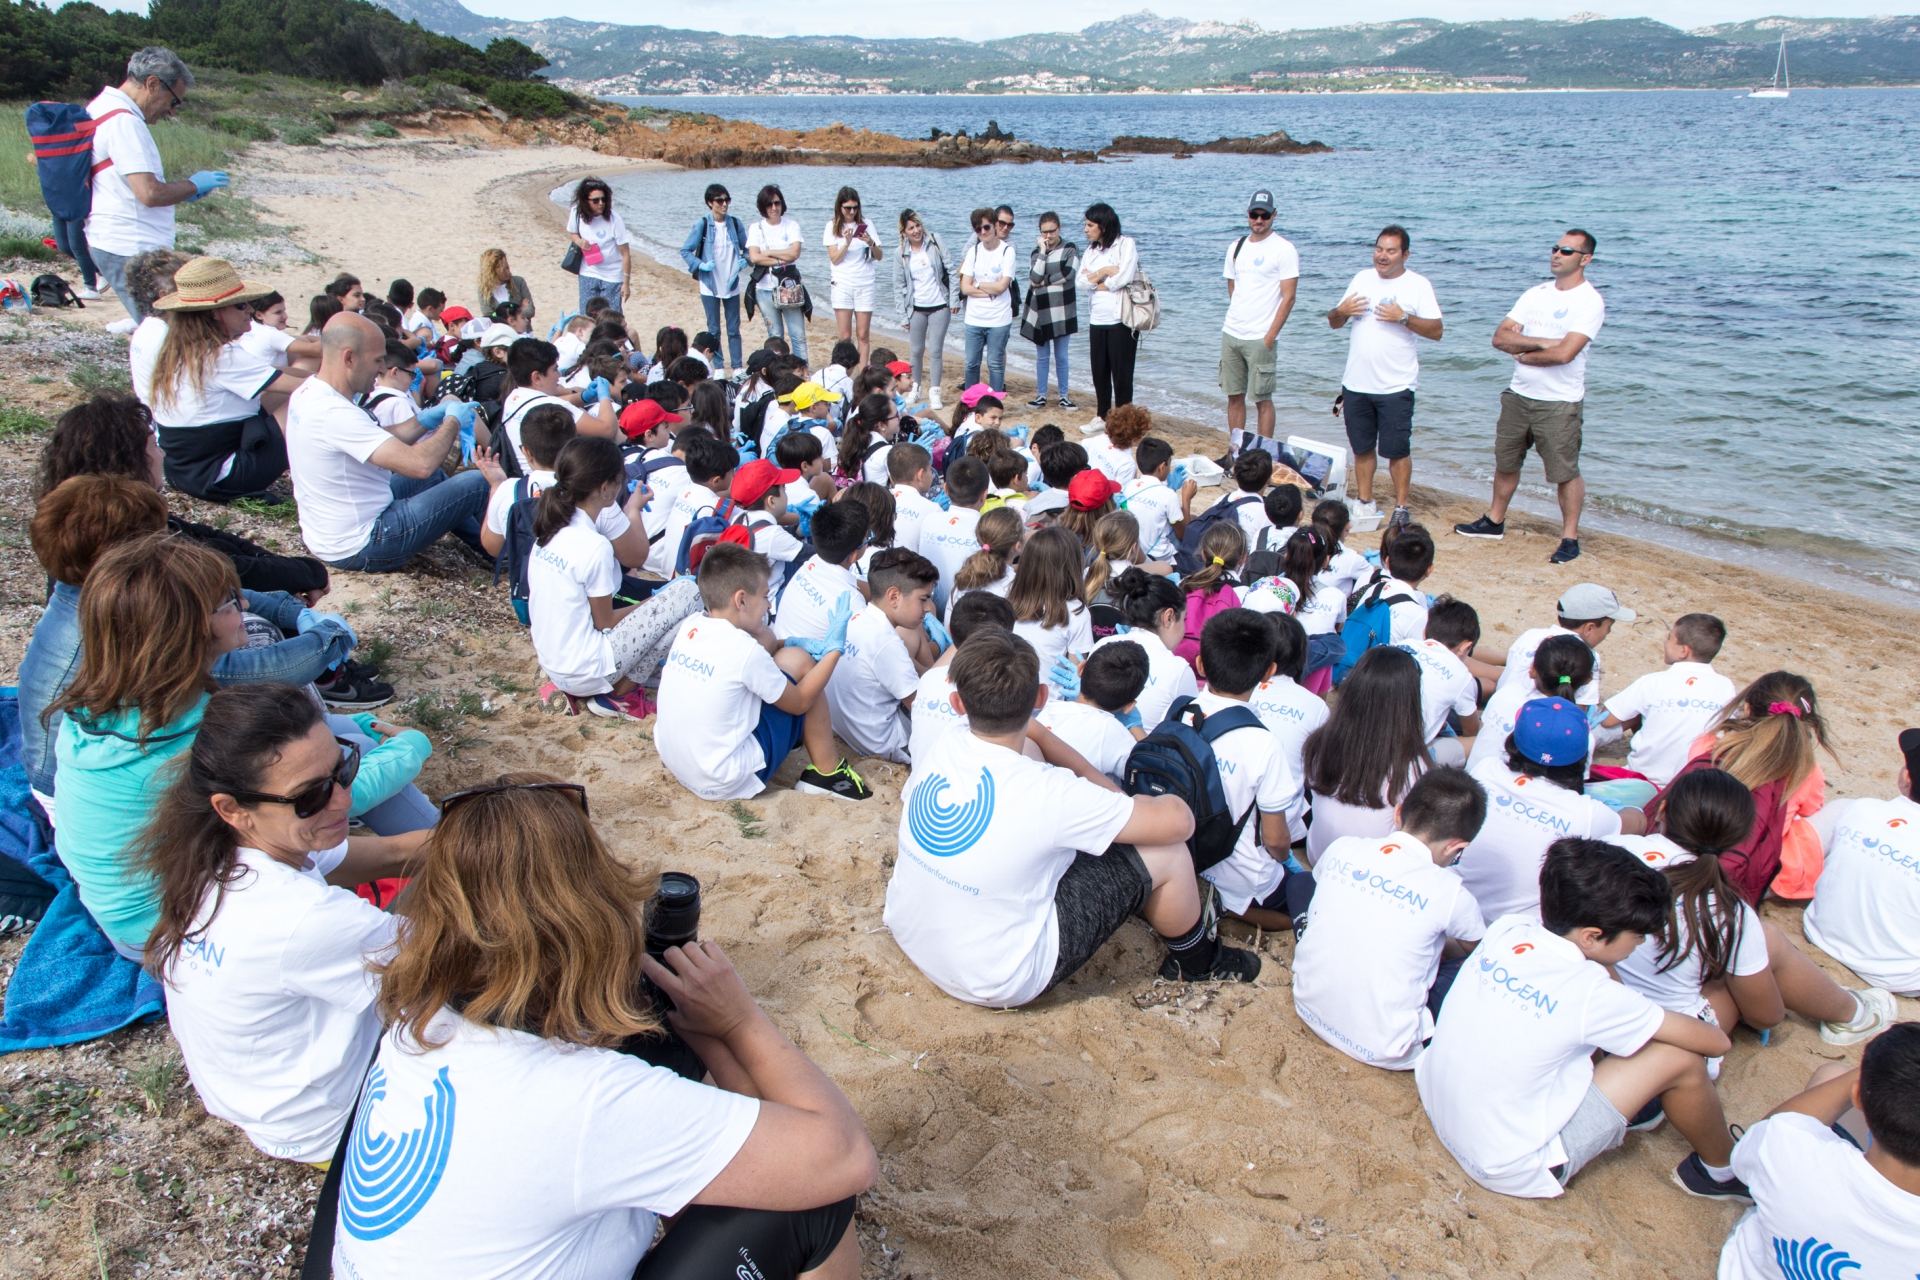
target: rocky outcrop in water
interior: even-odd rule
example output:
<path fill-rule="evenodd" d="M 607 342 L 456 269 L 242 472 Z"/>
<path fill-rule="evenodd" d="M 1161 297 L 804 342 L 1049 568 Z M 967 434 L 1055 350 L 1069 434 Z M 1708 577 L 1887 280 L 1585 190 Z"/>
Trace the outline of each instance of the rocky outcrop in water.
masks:
<path fill-rule="evenodd" d="M 1330 147 L 1318 141 L 1300 143 L 1282 129 L 1258 137 L 1220 138 L 1202 145 L 1173 138 L 1142 136 L 1124 136 L 1115 138 L 1110 146 L 1100 149 L 1099 155 L 1171 154 L 1176 155 L 1207 153 L 1270 155 L 1310 154 L 1331 151 Z"/>

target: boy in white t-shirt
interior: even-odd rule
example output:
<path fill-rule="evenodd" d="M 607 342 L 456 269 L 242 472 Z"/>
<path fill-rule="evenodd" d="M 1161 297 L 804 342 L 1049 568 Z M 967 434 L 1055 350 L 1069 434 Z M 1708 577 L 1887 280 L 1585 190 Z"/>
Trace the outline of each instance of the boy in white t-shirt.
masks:
<path fill-rule="evenodd" d="M 541 405 L 529 411 L 522 428 L 523 448 L 534 465 L 530 475 L 495 486 L 492 492 L 479 535 L 482 545 L 489 555 L 500 556 L 516 503 L 532 499 L 554 483 L 553 466 L 561 448 L 578 434 L 572 417 L 563 406 Z M 630 569 L 643 569 L 650 551 L 642 514 L 653 496 L 646 484 L 637 484 L 625 503 L 608 506 L 598 514 L 597 527 L 611 544 L 620 564 Z"/>
<path fill-rule="evenodd" d="M 871 603 L 855 615 L 848 629 L 845 654 L 826 690 L 833 726 L 843 740 L 867 755 L 906 764 L 909 758 L 910 715 L 921 677 L 940 656 L 945 629 L 928 610 L 938 575 L 930 561 L 901 547 L 883 550 L 867 569 Z"/>
<path fill-rule="evenodd" d="M 768 558 L 772 571 L 770 593 L 776 597 L 808 547 L 787 530 L 784 519 L 787 513 L 785 486 L 800 478 L 799 470 L 783 469 L 767 459 L 755 459 L 737 468 L 730 483 L 729 496 L 741 510 L 735 521 L 750 531 L 753 550 Z"/>
<path fill-rule="evenodd" d="M 834 498 L 833 483 L 827 472 L 830 465 L 827 453 L 812 432 L 793 432 L 783 437 L 774 445 L 773 458 L 782 469 L 799 471 L 799 478 L 785 485 L 787 512 L 781 523 L 801 529 L 803 538 L 807 533 L 812 513 Z"/>
<path fill-rule="evenodd" d="M 1178 796 L 1129 797 L 1031 716 L 1046 700 L 1037 657 L 1025 640 L 996 628 L 984 628 L 972 634 L 951 663 L 955 710 L 968 716 L 968 730 L 943 734 L 916 765 L 903 792 L 898 854 L 888 886 L 884 922 L 901 949 L 934 984 L 962 1001 L 999 1009 L 1027 1004 L 1074 974 L 1132 917 L 1142 914 L 1170 949 L 1162 973 L 1185 980 L 1250 980 L 1259 974 L 1258 956 L 1221 945 L 1203 917 L 1185 840 L 1192 832 L 1192 814 Z M 1023 754 L 1029 741 L 1043 760 Z"/>
<path fill-rule="evenodd" d="M 1826 860 L 1802 924 L 1807 939 L 1874 986 L 1920 999 L 1920 803 L 1915 802 L 1920 793 L 1920 729 L 1905 729 L 1897 739 L 1905 762 L 1897 777 L 1898 795 L 1889 800 L 1869 799 L 1831 801 L 1810 820 L 1822 839 Z"/>
<path fill-rule="evenodd" d="M 1594 651 L 1594 674 L 1590 683 L 1576 691 L 1572 699 L 1582 707 L 1597 707 L 1600 702 L 1600 685 L 1604 671 L 1598 651 L 1616 622 L 1632 623 L 1638 615 L 1620 604 L 1614 592 L 1595 583 L 1578 584 L 1562 595 L 1556 606 L 1557 626 L 1526 630 L 1510 647 L 1502 664 L 1494 664 L 1498 687 L 1527 682 L 1534 653 L 1546 638 L 1560 634 L 1577 635 Z M 1616 739 L 1620 733 L 1616 728 L 1602 738 L 1600 744 Z"/>
<path fill-rule="evenodd" d="M 703 432 L 688 432 L 676 444 L 684 459 L 689 483 L 680 491 L 669 506 L 661 538 L 653 545 L 647 567 L 658 576 L 669 577 L 681 571 L 680 557 L 688 528 L 698 517 L 720 514 L 721 494 L 727 492 L 740 457 L 735 449 Z"/>
<path fill-rule="evenodd" d="M 1437 764 L 1463 766 L 1480 727 L 1479 705 L 1480 685 L 1464 663 L 1472 654 L 1481 633 L 1476 611 L 1464 602 L 1442 595 L 1431 604 L 1423 639 L 1416 642 L 1402 642 L 1395 646 L 1409 652 L 1419 664 L 1424 728 L 1428 749 Z M 1450 716 L 1457 718 L 1456 736 L 1442 736 L 1449 727 Z"/>
<path fill-rule="evenodd" d="M 1736 694 L 1732 681 L 1713 670 L 1711 665 L 1726 639 L 1726 626 L 1720 619 L 1709 614 L 1693 613 L 1678 617 L 1664 643 L 1665 670 L 1643 676 L 1607 702 L 1603 729 L 1627 728 L 1632 734 L 1627 766 L 1663 789 L 1688 761 L 1691 744 L 1702 735 Z"/>
<path fill-rule="evenodd" d="M 1004 597 L 985 591 L 971 592 L 954 603 L 947 621 L 951 641 L 936 662 L 922 675 L 913 697 L 910 718 L 909 759 L 922 760 L 940 737 L 957 729 L 965 731 L 968 717 L 953 705 L 950 663 L 962 644 L 977 631 L 994 626 L 1011 634 L 1015 623 L 1014 612 Z"/>
<path fill-rule="evenodd" d="M 794 790 L 848 800 L 865 800 L 873 794 L 836 750 L 825 688 L 844 652 L 852 607 L 843 600 L 814 649 L 783 644 L 766 624 L 768 568 L 764 558 L 735 543 L 717 542 L 706 548 L 697 579 L 704 612 L 680 623 L 659 683 L 655 739 L 662 762 L 681 784 L 703 799 L 721 802 L 757 796 L 795 747 L 804 745 L 810 759 Z"/>
<path fill-rule="evenodd" d="M 593 387 L 581 392 L 563 393 L 558 353 L 552 344 L 532 337 L 520 337 L 507 349 L 507 379 L 511 388 L 501 406 L 501 429 L 514 448 L 520 451 L 519 460 L 523 472 L 532 469 L 520 446 L 520 431 L 525 412 L 542 403 L 559 403 L 571 409 L 580 433 L 621 439 L 616 403 Z"/>
<path fill-rule="evenodd" d="M 923 446 L 910 443 L 897 443 L 888 452 L 888 469 L 896 505 L 894 545 L 919 552 L 923 526 L 943 515 L 940 507 L 925 496 L 932 487 L 931 455 Z"/>
<path fill-rule="evenodd" d="M 1495 920 L 1446 996 L 1430 1044 L 1413 1065 L 1420 1097 L 1437 1135 L 1476 1183 L 1504 1195 L 1555 1198 L 1586 1163 L 1621 1144 L 1629 1127 L 1649 1129 L 1668 1117 L 1693 1149 L 1674 1177 L 1691 1195 L 1741 1200 L 1748 1194 L 1729 1166 L 1733 1144 L 1705 1059 L 1727 1053 L 1731 1043 L 1716 1026 L 1666 1010 L 1612 979 L 1608 967 L 1630 955 L 1648 935 L 1663 931 L 1672 894 L 1663 876 L 1620 848 L 1592 839 L 1565 839 L 1554 843 L 1539 877 L 1542 920 L 1516 914 Z M 1612 1055 L 1594 1064 L 1595 1048 Z"/>
<path fill-rule="evenodd" d="M 1123 487 L 1115 504 L 1134 515 L 1139 526 L 1139 545 L 1150 561 L 1173 562 L 1179 547 L 1178 540 L 1184 533 L 1191 516 L 1191 505 L 1198 486 L 1196 480 L 1186 479 L 1177 493 L 1167 484 L 1172 468 L 1173 448 L 1166 440 L 1148 436 L 1134 449 L 1138 476 Z M 1247 502 L 1247 508 L 1261 511 L 1261 502 Z"/>
<path fill-rule="evenodd" d="M 812 381 L 802 381 L 799 385 L 779 397 L 779 403 L 792 407 L 793 419 L 787 425 L 788 434 L 805 429 L 820 442 L 824 455 L 832 455 L 837 448 L 832 419 L 833 408 L 843 400 L 841 396 Z"/>
<path fill-rule="evenodd" d="M 1733 1150 L 1732 1168 L 1749 1189 L 1754 1206 L 1738 1221 L 1719 1255 L 1718 1280 L 1840 1280 L 1850 1271 L 1861 1277 L 1903 1277 L 1915 1271 L 1920 1254 L 1920 1023 L 1904 1022 L 1892 1027 L 1865 1046 L 1857 1069 L 1833 1062 L 1816 1070 L 1805 1089 L 1746 1130 Z"/>
<path fill-rule="evenodd" d="M 417 366 L 417 358 L 413 350 L 402 342 L 390 340 L 386 343 L 381 372 L 376 377 L 374 386 L 361 403 L 380 425 L 390 431 L 403 430 L 417 418 L 419 406 L 411 391 Z"/>
<path fill-rule="evenodd" d="M 1037 717 L 1099 771 L 1123 786 L 1126 763 L 1135 743 L 1145 736 L 1136 702 L 1148 681 L 1149 661 L 1144 647 L 1116 636 L 1111 644 L 1096 649 L 1079 668 L 1073 699 L 1052 698 Z"/>
<path fill-rule="evenodd" d="M 1321 1038 L 1356 1060 L 1391 1070 L 1409 1070 L 1432 1035 L 1435 1021 L 1464 960 L 1485 931 L 1479 906 L 1451 868 L 1484 823 L 1488 803 L 1484 789 L 1459 768 L 1439 767 L 1424 773 L 1395 810 L 1395 831 L 1383 840 L 1348 836 L 1329 844 L 1311 871 L 1316 883 L 1311 915 L 1295 947 L 1293 996 L 1296 1012 Z"/>
<path fill-rule="evenodd" d="M 1390 607 L 1391 625 L 1389 639 L 1390 643 L 1418 642 L 1424 639 L 1429 607 L 1426 594 L 1418 587 L 1431 573 L 1435 557 L 1435 547 L 1429 532 L 1422 525 L 1414 524 L 1402 527 L 1383 548 L 1381 559 L 1382 600 L 1396 600 Z"/>
<path fill-rule="evenodd" d="M 817 639 L 824 635 L 830 620 L 844 601 L 851 614 L 861 612 L 867 601 L 853 568 L 869 538 L 870 516 L 865 505 L 852 498 L 826 505 L 813 515 L 811 532 L 815 552 L 790 575 L 773 620 L 773 632 L 782 639 Z"/>
<path fill-rule="evenodd" d="M 1272 660 L 1275 672 L 1256 686 L 1247 704 L 1273 733 L 1297 786 L 1301 789 L 1301 797 L 1290 797 L 1286 807 L 1291 814 L 1303 800 L 1305 787 L 1303 758 L 1305 740 L 1331 717 L 1327 701 L 1302 687 L 1309 640 L 1298 620 L 1286 614 L 1264 614 L 1274 637 Z"/>
<path fill-rule="evenodd" d="M 938 577 L 934 598 L 936 613 L 944 614 L 958 571 L 981 547 L 976 531 L 990 484 L 990 477 L 986 465 L 976 458 L 962 457 L 953 463 L 946 476 L 946 489 L 951 507 L 945 512 L 936 511 L 922 519 L 917 548 L 935 567 Z"/>

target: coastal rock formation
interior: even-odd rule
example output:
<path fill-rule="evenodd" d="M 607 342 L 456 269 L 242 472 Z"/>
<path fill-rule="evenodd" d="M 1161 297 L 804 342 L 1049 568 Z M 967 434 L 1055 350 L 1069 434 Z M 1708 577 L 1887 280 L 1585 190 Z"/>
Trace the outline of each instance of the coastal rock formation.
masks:
<path fill-rule="evenodd" d="M 1220 138 L 1204 144 L 1196 144 L 1173 138 L 1142 136 L 1117 136 L 1110 146 L 1100 149 L 1099 155 L 1163 154 L 1184 155 L 1203 153 L 1254 154 L 1260 155 L 1307 154 L 1326 152 L 1333 149 L 1318 141 L 1299 143 L 1283 130 L 1256 137 Z"/>

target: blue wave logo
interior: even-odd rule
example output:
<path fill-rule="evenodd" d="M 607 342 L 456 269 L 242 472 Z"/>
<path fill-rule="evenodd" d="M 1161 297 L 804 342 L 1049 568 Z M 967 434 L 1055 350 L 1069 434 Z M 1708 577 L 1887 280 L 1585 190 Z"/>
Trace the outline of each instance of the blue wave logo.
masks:
<path fill-rule="evenodd" d="M 974 796 L 964 804 L 950 805 L 942 800 L 951 785 L 943 775 L 931 773 L 915 791 L 908 812 L 909 829 L 916 842 L 933 857 L 951 857 L 969 849 L 981 839 L 991 821 L 994 808 L 994 786 L 991 774 L 983 767 Z"/>
<path fill-rule="evenodd" d="M 1496 794 L 1493 798 L 1496 804 L 1505 807 L 1511 806 L 1512 802 L 1511 798 L 1503 794 Z"/>
<path fill-rule="evenodd" d="M 1786 1280 L 1838 1280 L 1847 1270 L 1862 1270 L 1862 1264 L 1851 1259 L 1847 1253 L 1810 1237 L 1801 1241 L 1774 1239 L 1773 1244 L 1777 1263 Z"/>
<path fill-rule="evenodd" d="M 432 1096 L 422 1100 L 424 1123 L 396 1140 L 390 1133 L 371 1134 L 372 1104 L 386 1097 L 385 1069 L 376 1065 L 370 1073 L 351 1144 L 340 1192 L 339 1221 L 355 1239 L 370 1241 L 388 1237 L 407 1225 L 432 1197 L 447 1166 L 453 1134 L 456 1096 L 446 1067 L 439 1068 Z"/>
<path fill-rule="evenodd" d="M 1358 882 L 1364 882 L 1368 877 L 1369 873 L 1367 869 L 1363 868 L 1356 868 L 1351 873 L 1352 877 Z"/>

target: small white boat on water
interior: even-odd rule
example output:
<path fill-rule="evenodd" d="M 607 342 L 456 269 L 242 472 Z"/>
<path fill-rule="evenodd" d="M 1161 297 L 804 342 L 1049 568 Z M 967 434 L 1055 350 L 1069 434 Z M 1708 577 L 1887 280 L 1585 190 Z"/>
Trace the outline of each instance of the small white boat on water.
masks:
<path fill-rule="evenodd" d="M 1784 99 L 1790 97 L 1790 75 L 1788 71 L 1786 55 L 1786 36 L 1783 32 L 1779 49 L 1775 73 L 1770 87 L 1753 89 L 1747 96 L 1751 98 L 1770 99 Z"/>

